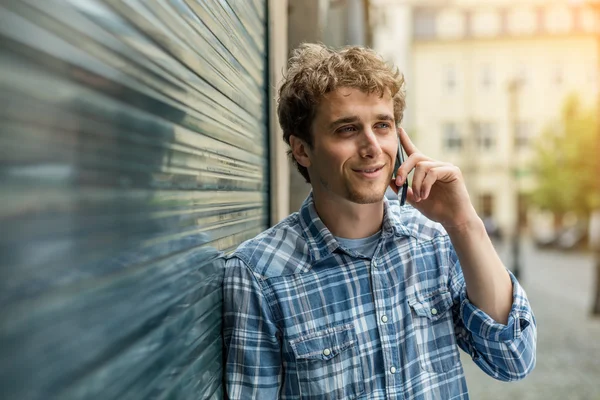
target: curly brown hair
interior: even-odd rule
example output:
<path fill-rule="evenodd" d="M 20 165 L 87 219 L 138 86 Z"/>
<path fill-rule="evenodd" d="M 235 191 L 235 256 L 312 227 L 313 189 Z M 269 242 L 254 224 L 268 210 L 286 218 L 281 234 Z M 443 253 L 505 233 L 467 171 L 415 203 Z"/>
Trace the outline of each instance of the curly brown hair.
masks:
<path fill-rule="evenodd" d="M 321 44 L 304 43 L 294 51 L 289 61 L 289 66 L 279 90 L 277 111 L 280 125 L 283 131 L 283 139 L 290 146 L 290 136 L 293 135 L 301 139 L 311 148 L 313 144 L 311 130 L 311 126 L 318 106 L 324 95 L 341 87 L 355 88 L 367 93 L 377 93 L 382 97 L 388 90 L 393 99 L 395 120 L 398 125 L 402 120 L 405 106 L 404 78 L 397 68 L 389 65 L 373 50 L 357 46 L 349 46 L 336 50 Z M 307 169 L 297 163 L 289 148 L 288 155 L 309 184 L 310 178 Z"/>

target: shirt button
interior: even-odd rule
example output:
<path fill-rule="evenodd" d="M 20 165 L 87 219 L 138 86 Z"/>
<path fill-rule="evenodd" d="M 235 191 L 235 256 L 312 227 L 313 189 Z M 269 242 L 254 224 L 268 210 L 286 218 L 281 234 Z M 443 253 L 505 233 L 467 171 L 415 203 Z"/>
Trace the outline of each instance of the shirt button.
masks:
<path fill-rule="evenodd" d="M 372 262 L 372 266 L 375 268 L 377 268 L 377 263 L 374 259 Z"/>
<path fill-rule="evenodd" d="M 386 323 L 388 321 L 388 317 L 384 315 L 384 316 L 381 317 L 381 321 L 384 323 Z"/>
<path fill-rule="evenodd" d="M 323 355 L 325 356 L 329 356 L 331 353 L 330 349 L 327 349 L 327 348 L 323 350 Z"/>
<path fill-rule="evenodd" d="M 396 372 L 396 368 L 392 366 L 390 369 L 390 372 L 393 374 L 397 373 Z"/>
<path fill-rule="evenodd" d="M 436 315 L 438 312 L 436 308 L 432 308 L 431 310 L 431 314 Z"/>

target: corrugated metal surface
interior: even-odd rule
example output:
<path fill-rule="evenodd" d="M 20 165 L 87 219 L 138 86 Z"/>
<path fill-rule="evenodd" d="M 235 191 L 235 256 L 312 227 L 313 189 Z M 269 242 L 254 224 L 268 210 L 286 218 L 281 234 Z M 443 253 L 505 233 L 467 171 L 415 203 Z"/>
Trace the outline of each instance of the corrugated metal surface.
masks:
<path fill-rule="evenodd" d="M 8 399 L 158 399 L 221 398 L 221 261 L 217 256 L 264 229 L 268 223 L 267 169 L 266 30 L 266 0 L 53 0 L 0 0 L 0 397 Z"/>

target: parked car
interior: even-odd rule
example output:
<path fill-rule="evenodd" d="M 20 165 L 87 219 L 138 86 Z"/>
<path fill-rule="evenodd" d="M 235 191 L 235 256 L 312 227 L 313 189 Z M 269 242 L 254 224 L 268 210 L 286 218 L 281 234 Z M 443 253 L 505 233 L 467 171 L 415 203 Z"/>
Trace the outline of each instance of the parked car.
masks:
<path fill-rule="evenodd" d="M 542 248 L 552 248 L 564 250 L 580 249 L 586 246 L 588 231 L 587 222 L 581 222 L 574 225 L 560 229 L 556 231 L 539 231 L 533 236 L 535 247 Z"/>
<path fill-rule="evenodd" d="M 573 226 L 563 229 L 565 230 L 560 231 L 556 241 L 556 247 L 563 250 L 569 250 L 582 248 L 586 246 L 587 242 L 588 226 L 587 222 L 582 222 Z"/>

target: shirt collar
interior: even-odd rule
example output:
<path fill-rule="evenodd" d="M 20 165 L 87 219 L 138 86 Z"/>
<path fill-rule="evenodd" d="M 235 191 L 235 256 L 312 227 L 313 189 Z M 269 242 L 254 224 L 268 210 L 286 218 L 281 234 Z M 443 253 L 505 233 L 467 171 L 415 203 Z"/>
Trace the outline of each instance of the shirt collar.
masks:
<path fill-rule="evenodd" d="M 310 256 L 314 262 L 329 256 L 340 247 L 339 243 L 317 214 L 314 204 L 313 192 L 311 192 L 302 205 L 299 211 L 299 217 L 301 226 L 310 251 Z M 401 234 L 403 230 L 398 226 L 400 221 L 393 221 L 397 217 L 393 212 L 387 198 L 384 197 L 384 213 L 381 238 L 385 240 L 397 233 Z"/>

